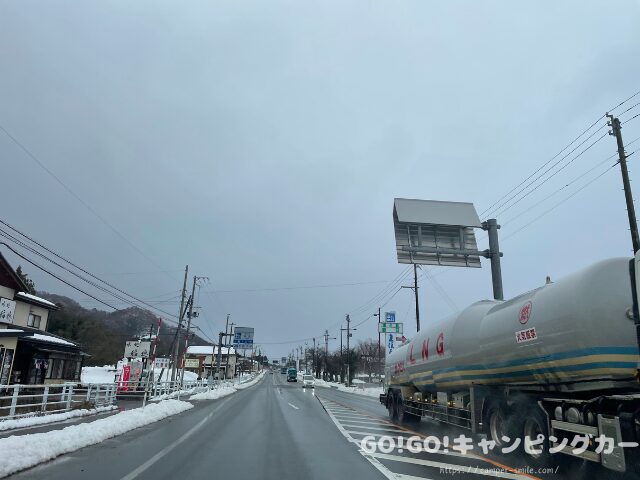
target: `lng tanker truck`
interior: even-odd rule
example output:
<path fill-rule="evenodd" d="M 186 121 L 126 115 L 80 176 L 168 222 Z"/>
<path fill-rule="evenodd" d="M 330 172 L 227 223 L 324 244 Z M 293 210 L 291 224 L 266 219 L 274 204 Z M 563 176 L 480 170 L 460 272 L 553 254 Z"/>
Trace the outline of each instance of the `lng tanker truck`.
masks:
<path fill-rule="evenodd" d="M 531 463 L 540 465 L 549 459 L 549 447 L 561 448 L 564 438 L 569 443 L 559 452 L 580 457 L 616 471 L 637 469 L 640 437 L 640 410 L 639 355 L 640 321 L 638 313 L 638 275 L 640 271 L 640 255 L 634 259 L 618 258 L 602 261 L 556 282 L 551 282 L 507 301 L 487 300 L 477 302 L 438 323 L 429 324 L 409 342 L 387 356 L 385 368 L 384 393 L 379 397 L 394 422 L 405 423 L 427 417 L 484 434 L 499 447 L 506 443 L 504 438 L 544 438 L 543 448 L 529 454 Z M 610 454 L 597 453 L 595 439 L 601 435 L 613 439 L 615 445 Z M 575 455 L 571 442 L 575 435 L 589 436 L 588 449 Z"/>

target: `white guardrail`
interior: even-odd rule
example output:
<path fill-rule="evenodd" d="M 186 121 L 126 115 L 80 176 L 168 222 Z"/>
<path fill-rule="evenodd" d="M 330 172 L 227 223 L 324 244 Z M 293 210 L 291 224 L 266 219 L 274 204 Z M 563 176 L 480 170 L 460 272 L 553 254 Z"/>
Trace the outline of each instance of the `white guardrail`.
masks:
<path fill-rule="evenodd" d="M 78 408 L 91 408 L 114 405 L 118 395 L 122 397 L 130 396 L 141 400 L 145 392 L 147 382 L 143 381 L 119 381 L 111 383 L 81 385 L 74 383 L 43 385 L 24 385 L 20 384 L 0 386 L 0 421 L 32 416 L 38 416 L 64 412 Z M 256 375 L 248 375 L 226 380 L 208 380 L 186 381 L 182 384 L 178 381 L 152 382 L 146 392 L 146 400 L 158 400 L 169 397 L 178 397 L 197 393 L 227 385 L 234 385 L 252 380 Z"/>
<path fill-rule="evenodd" d="M 38 385 L 9 385 L 0 387 L 0 420 L 14 419 L 28 416 L 41 415 L 64 412 L 77 408 L 90 408 L 113 405 L 116 394 L 116 384 L 94 385 L 79 386 L 73 383 Z"/>

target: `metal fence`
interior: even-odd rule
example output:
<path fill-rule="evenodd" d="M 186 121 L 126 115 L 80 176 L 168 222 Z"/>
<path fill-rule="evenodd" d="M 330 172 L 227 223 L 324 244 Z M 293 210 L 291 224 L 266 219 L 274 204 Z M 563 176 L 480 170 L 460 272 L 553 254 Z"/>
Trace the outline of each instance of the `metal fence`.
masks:
<path fill-rule="evenodd" d="M 0 420 L 12 419 L 30 416 L 65 412 L 77 408 L 91 408 L 112 405 L 115 399 L 116 391 L 116 384 L 77 386 L 79 385 L 71 383 L 63 384 L 41 385 L 22 385 L 18 384 L 0 387 Z"/>

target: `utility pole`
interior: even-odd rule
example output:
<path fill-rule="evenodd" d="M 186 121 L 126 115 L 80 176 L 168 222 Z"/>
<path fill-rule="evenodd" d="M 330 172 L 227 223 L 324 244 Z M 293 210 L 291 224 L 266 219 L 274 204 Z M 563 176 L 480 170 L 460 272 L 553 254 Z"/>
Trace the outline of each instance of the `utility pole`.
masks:
<path fill-rule="evenodd" d="M 188 265 L 186 265 L 183 285 L 181 297 L 181 301 L 178 320 L 178 325 L 174 337 L 172 344 L 172 364 L 171 381 L 175 382 L 176 366 L 178 357 L 178 353 L 180 341 L 180 330 L 182 326 L 182 321 L 184 314 L 185 307 L 186 291 L 188 272 Z"/>
<path fill-rule="evenodd" d="M 227 347 L 227 369 L 229 369 L 230 365 L 230 351 L 232 342 L 228 340 Z M 229 337 L 233 339 L 233 326 L 236 324 L 233 322 L 231 322 L 230 327 Z M 235 375 L 235 371 L 231 373 L 231 378 L 234 378 Z M 230 314 L 227 314 L 227 323 L 229 318 Z M 234 357 L 236 352 L 234 350 Z"/>
<path fill-rule="evenodd" d="M 418 285 L 417 282 L 417 264 L 413 263 L 414 271 L 414 286 L 403 286 L 400 288 L 408 288 L 414 290 L 415 301 L 416 323 L 417 332 L 421 331 L 420 330 L 419 309 Z"/>
<path fill-rule="evenodd" d="M 381 309 L 379 306 L 378 311 L 378 313 L 373 315 L 378 317 L 378 325 L 379 323 L 378 330 L 378 368 L 379 372 L 377 373 L 380 373 L 381 367 L 381 335 L 380 331 L 381 315 Z"/>
<path fill-rule="evenodd" d="M 346 367 L 347 377 L 347 386 L 350 386 L 350 339 L 351 335 L 350 330 L 350 318 L 349 314 L 346 315 L 347 327 L 347 363 Z"/>
<path fill-rule="evenodd" d="M 634 255 L 640 248 L 640 240 L 636 218 L 635 211 L 626 160 L 627 156 L 625 152 L 621 131 L 621 124 L 619 119 L 607 113 L 609 120 L 608 125 L 612 127 L 608 134 L 616 137 L 618 154 L 622 177 L 631 236 Z"/>
<path fill-rule="evenodd" d="M 189 302 L 189 308 L 187 326 L 185 342 L 185 349 L 182 356 L 182 369 L 180 383 L 182 387 L 182 383 L 183 385 L 185 367 L 184 366 L 186 358 L 189 342 L 189 338 L 191 322 L 193 315 L 193 308 L 195 297 L 195 289 L 198 277 L 194 276 L 193 279 L 192 290 Z"/>
<path fill-rule="evenodd" d="M 312 365 L 312 370 L 314 371 L 314 375 L 317 379 L 317 373 L 316 375 L 317 370 L 316 363 L 316 339 L 314 336 L 313 341 L 313 346 Z"/>
<path fill-rule="evenodd" d="M 345 381 L 344 380 L 344 364 L 343 345 L 343 336 L 342 332 L 347 329 L 343 329 L 341 325 L 340 332 L 340 372 L 341 382 Z"/>
<path fill-rule="evenodd" d="M 419 305 L 418 289 L 417 276 L 417 264 L 413 263 L 414 271 L 414 286 L 415 302 L 416 320 L 416 324 L 417 332 L 421 331 L 420 330 L 420 326 Z"/>
<path fill-rule="evenodd" d="M 219 335 L 218 355 L 217 358 L 217 375 L 219 381 L 220 379 L 221 359 L 221 354 L 223 338 L 225 336 L 225 332 L 220 332 Z"/>

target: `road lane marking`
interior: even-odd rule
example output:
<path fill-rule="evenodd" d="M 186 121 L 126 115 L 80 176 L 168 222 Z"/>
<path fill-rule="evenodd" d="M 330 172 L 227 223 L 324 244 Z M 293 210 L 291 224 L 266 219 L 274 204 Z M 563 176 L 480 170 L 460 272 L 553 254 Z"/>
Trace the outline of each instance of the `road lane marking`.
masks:
<path fill-rule="evenodd" d="M 493 469 L 471 466 L 464 466 L 434 461 L 381 453 L 372 453 L 371 455 L 376 458 L 381 459 L 399 462 L 438 468 L 443 469 L 447 471 L 454 472 L 468 473 L 480 475 L 486 475 L 494 477 L 518 480 L 527 479 L 525 476 L 506 472 L 500 472 Z"/>
<path fill-rule="evenodd" d="M 395 427 L 404 432 L 415 435 L 423 439 L 426 438 L 425 434 L 393 423 L 381 417 L 353 407 L 349 407 L 343 404 L 333 400 L 324 400 L 319 397 L 317 397 L 323 407 L 339 430 L 347 437 L 348 441 L 357 445 L 361 451 L 361 440 L 356 440 L 351 437 L 346 429 L 342 427 L 342 423 L 331 410 L 337 408 L 355 413 L 356 410 L 361 411 L 375 421 Z M 464 456 L 458 452 L 451 452 L 437 451 L 438 454 L 463 457 L 469 459 L 473 459 L 490 464 L 505 470 L 505 474 L 512 475 L 510 478 L 541 480 L 539 477 L 519 472 L 514 468 L 478 454 L 470 453 Z M 361 452 L 369 461 L 373 460 L 368 453 Z M 397 479 L 399 475 L 386 468 L 393 476 L 392 478 Z M 378 436 L 379 434 L 372 432 L 370 435 Z M 478 470 L 485 470 L 482 466 Z M 463 466 L 460 468 L 468 468 Z M 363 426 L 361 428 L 368 428 Z"/>
<path fill-rule="evenodd" d="M 125 476 L 119 480 L 132 480 L 136 478 L 145 471 L 186 440 L 205 424 L 219 409 L 233 397 L 229 396 L 218 404 L 216 408 L 197 424 L 180 437 L 178 440 L 164 448 L 155 455 Z"/>
<path fill-rule="evenodd" d="M 297 410 L 299 410 L 299 407 L 296 406 L 291 403 L 288 402 L 288 405 Z"/>
<path fill-rule="evenodd" d="M 361 428 L 375 430 L 381 431 L 398 432 L 403 432 L 403 430 L 394 428 L 390 428 L 378 427 L 362 425 L 357 425 L 345 423 L 341 423 L 343 427 Z"/>

